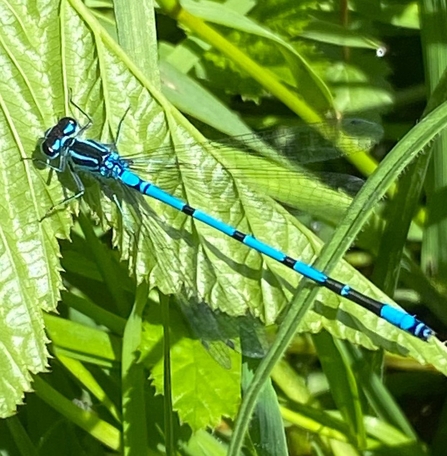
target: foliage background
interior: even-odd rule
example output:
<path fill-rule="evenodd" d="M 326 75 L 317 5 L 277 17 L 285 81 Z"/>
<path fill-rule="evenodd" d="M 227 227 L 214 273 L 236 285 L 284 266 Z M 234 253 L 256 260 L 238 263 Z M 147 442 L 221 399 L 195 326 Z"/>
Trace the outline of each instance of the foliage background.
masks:
<path fill-rule="evenodd" d="M 95 121 L 88 135 L 111 143 L 124 111 L 130 106 L 119 148 L 169 159 L 173 152 L 160 147 L 172 142 L 177 160 L 198 163 L 195 174 L 179 176 L 154 172 L 152 178 L 201 208 L 213 212 L 309 263 L 319 256 L 318 265 L 368 295 L 387 301 L 395 295 L 408 311 L 415 310 L 442 335 L 445 312 L 444 155 L 440 136 L 430 165 L 427 148 L 445 125 L 443 65 L 444 3 L 402 2 L 389 4 L 368 1 L 328 3 L 284 0 L 223 2 L 161 1 L 156 9 L 150 2 L 84 2 L 77 0 L 14 0 L 0 5 L 2 77 L 0 84 L 3 216 L 1 224 L 2 306 L 0 408 L 2 416 L 0 443 L 5 454 L 102 454 L 112 451 L 128 453 L 236 454 L 243 443 L 246 454 L 426 454 L 444 454 L 445 381 L 445 348 L 435 337 L 426 344 L 391 327 L 362 309 L 301 283 L 293 274 L 184 219 L 155 203 L 146 203 L 158 217 L 141 219 L 124 198 L 123 218 L 95 182 L 88 182 L 86 200 L 40 221 L 47 209 L 64 198 L 64 189 L 73 190 L 72 182 L 38 169 L 30 160 L 38 137 L 62 115 L 79 115 L 69 103 L 69 90 Z M 269 126 L 322 122 L 329 117 L 364 118 L 384 126 L 385 139 L 370 158 L 360 140 L 353 145 L 349 137 L 337 138 L 339 149 L 346 153 L 349 163 L 338 164 L 338 171 L 365 177 L 375 169 L 377 160 L 397 143 L 348 209 L 351 200 L 304 173 L 272 163 L 269 176 L 262 174 L 263 167 L 241 154 L 227 155 L 204 144 L 196 148 L 181 148 L 182 143 L 202 138 L 193 125 L 208 136 L 243 134 Z M 187 283 L 215 309 L 241 317 L 248 311 L 271 324 L 292 300 L 270 335 L 274 345 L 261 363 L 223 349 L 217 337 L 206 341 L 211 353 L 223 352 L 226 368 L 213 359 L 166 294 L 179 291 L 178 285 Z M 166 226 L 190 234 L 189 245 L 165 232 Z M 214 189 L 209 173 L 219 162 L 225 172 Z M 362 273 L 339 260 L 354 240 L 357 247 L 347 257 Z M 310 229 L 317 219 L 320 237 L 329 242 L 320 256 L 321 242 Z M 435 367 L 430 369 L 398 356 L 406 355 Z M 230 268 L 210 246 L 236 262 Z M 399 193 L 390 199 L 393 183 L 400 176 Z M 32 390 L 18 414 L 13 416 L 25 392 Z M 165 294 L 150 293 L 144 278 Z M 321 162 L 320 171 L 333 171 L 333 163 Z M 271 198 L 278 200 L 299 217 L 293 216 Z M 243 436 L 255 408 L 247 439 Z M 418 119 L 430 112 L 426 120 L 413 127 Z M 41 312 L 55 310 L 57 302 L 59 315 Z M 384 292 L 364 278 L 368 275 Z M 219 195 L 230 188 L 225 201 Z"/>

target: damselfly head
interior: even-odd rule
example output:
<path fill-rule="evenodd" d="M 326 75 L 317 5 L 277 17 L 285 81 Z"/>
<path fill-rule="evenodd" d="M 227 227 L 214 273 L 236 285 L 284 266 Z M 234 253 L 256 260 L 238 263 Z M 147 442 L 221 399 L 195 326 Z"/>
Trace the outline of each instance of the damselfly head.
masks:
<path fill-rule="evenodd" d="M 51 134 L 59 137 L 70 136 L 76 133 L 79 127 L 78 122 L 74 119 L 70 117 L 65 117 L 60 119 L 56 125 L 50 130 Z"/>
<path fill-rule="evenodd" d="M 56 158 L 60 153 L 67 139 L 76 134 L 79 128 L 78 122 L 74 119 L 70 117 L 64 117 L 58 121 L 58 123 L 46 131 L 44 138 L 40 146 L 42 153 L 51 159 Z"/>

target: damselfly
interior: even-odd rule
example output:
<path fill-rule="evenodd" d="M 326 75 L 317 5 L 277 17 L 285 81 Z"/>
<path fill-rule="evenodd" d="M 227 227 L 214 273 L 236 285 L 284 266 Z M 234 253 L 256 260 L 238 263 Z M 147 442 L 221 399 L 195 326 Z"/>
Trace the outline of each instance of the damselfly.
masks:
<path fill-rule="evenodd" d="M 82 128 L 75 119 L 68 117 L 61 118 L 57 124 L 47 131 L 41 145 L 41 149 L 47 160 L 47 165 L 59 172 L 69 169 L 75 181 L 78 190 L 75 195 L 63 202 L 63 204 L 84 194 L 84 186 L 78 174 L 84 172 L 103 180 L 114 180 L 135 191 L 155 199 L 215 229 L 233 239 L 280 263 L 325 288 L 365 308 L 399 328 L 423 340 L 427 340 L 433 333 L 429 327 L 415 317 L 386 303 L 380 302 L 361 293 L 346 284 L 333 279 L 314 267 L 291 257 L 256 238 L 233 227 L 199 209 L 192 207 L 184 201 L 168 193 L 157 186 L 139 176 L 132 168 L 140 163 L 138 159 L 121 156 L 113 146 L 92 140 L 79 137 L 93 124 L 91 118 L 84 113 L 90 121 Z"/>

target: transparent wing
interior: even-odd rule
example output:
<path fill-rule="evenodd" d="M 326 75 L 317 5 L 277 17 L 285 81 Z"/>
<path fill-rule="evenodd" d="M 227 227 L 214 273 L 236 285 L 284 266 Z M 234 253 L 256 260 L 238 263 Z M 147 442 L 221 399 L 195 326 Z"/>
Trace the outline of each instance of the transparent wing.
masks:
<path fill-rule="evenodd" d="M 351 119 L 343 132 L 343 138 L 350 141 L 351 150 L 347 146 L 342 151 L 331 144 L 310 127 L 287 127 L 264 132 L 216 141 L 172 145 L 148 151 L 142 156 L 128 155 L 125 150 L 119 150 L 128 161 L 130 167 L 143 177 L 169 192 L 173 192 L 187 182 L 193 184 L 196 179 L 204 182 L 225 200 L 228 190 L 228 177 L 242 180 L 258 190 L 284 203 L 328 220 L 338 219 L 349 204 L 353 195 L 357 192 L 363 183 L 361 179 L 334 172 L 316 172 L 305 168 L 303 164 L 343 157 L 348 153 L 369 149 L 378 142 L 381 136 L 381 127 L 371 122 Z M 209 151 L 208 157 L 201 153 L 204 149 Z M 218 213 L 222 211 L 218 204 L 214 209 Z M 326 168 L 336 168 L 330 163 Z"/>
<path fill-rule="evenodd" d="M 383 139 L 383 128 L 377 123 L 362 119 L 348 118 L 338 121 L 328 121 L 323 124 L 283 126 L 225 138 L 211 139 L 201 142 L 193 141 L 175 145 L 175 150 L 181 152 L 196 146 L 205 147 L 211 146 L 220 150 L 236 150 L 259 154 L 268 158 L 275 159 L 287 158 L 293 162 L 304 164 L 330 160 L 348 156 L 363 151 L 369 151 Z M 165 146 L 147 150 L 147 155 L 156 159 L 158 155 L 165 156 L 174 146 Z M 130 154 L 129 159 L 133 158 Z"/>
<path fill-rule="evenodd" d="M 209 352 L 224 368 L 231 368 L 230 358 L 228 355 L 228 348 L 232 349 L 250 358 L 263 358 L 267 352 L 269 345 L 267 341 L 265 326 L 256 318 L 249 314 L 241 316 L 230 316 L 217 310 L 213 311 L 207 303 L 196 300 L 188 299 L 183 295 L 178 301 L 181 309 L 192 331 L 202 342 L 202 343 Z"/>

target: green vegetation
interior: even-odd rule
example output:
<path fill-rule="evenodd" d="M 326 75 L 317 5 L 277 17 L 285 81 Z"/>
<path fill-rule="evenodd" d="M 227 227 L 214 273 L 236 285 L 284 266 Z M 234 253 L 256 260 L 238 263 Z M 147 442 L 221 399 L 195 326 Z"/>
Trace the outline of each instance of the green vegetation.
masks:
<path fill-rule="evenodd" d="M 392 297 L 442 335 L 447 320 L 446 299 L 447 246 L 443 130 L 447 121 L 446 82 L 444 64 L 446 4 L 415 2 L 324 2 L 288 0 L 152 1 L 11 0 L 0 3 L 0 148 L 1 152 L 0 285 L 0 449 L 4 455 L 102 454 L 269 455 L 333 454 L 444 455 L 447 350 L 435 336 L 426 343 L 394 327 L 364 309 L 306 281 L 292 271 L 161 204 L 110 183 L 84 176 L 85 197 L 47 212 L 77 189 L 71 176 L 42 166 L 38 140 L 61 116 L 73 116 L 83 124 L 87 121 L 69 97 L 95 120 L 84 136 L 117 146 L 122 156 L 145 155 L 152 159 L 141 175 L 174 195 L 350 285 L 370 297 L 393 304 Z M 253 130 L 294 131 L 298 139 L 286 148 L 274 143 L 248 141 Z M 355 176 L 366 181 L 354 197 L 346 189 Z M 215 139 L 226 135 L 240 137 L 238 146 Z M 302 144 L 318 141 L 311 151 Z"/>

